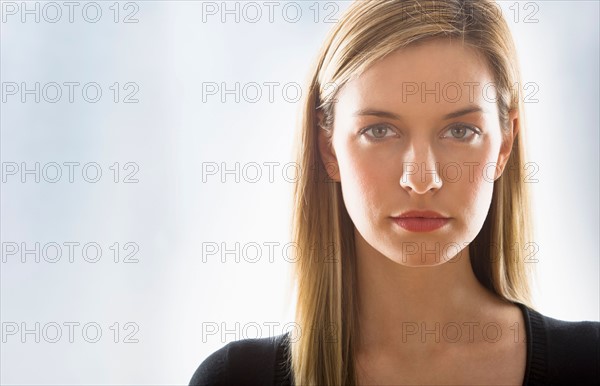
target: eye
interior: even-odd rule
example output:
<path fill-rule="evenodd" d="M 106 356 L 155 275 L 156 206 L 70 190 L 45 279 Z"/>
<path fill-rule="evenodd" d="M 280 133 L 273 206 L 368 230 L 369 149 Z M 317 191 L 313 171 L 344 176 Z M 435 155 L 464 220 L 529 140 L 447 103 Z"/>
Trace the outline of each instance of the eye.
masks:
<path fill-rule="evenodd" d="M 467 125 L 462 124 L 460 125 L 455 125 L 445 132 L 450 134 L 442 136 L 442 138 L 448 138 L 455 139 L 462 142 L 468 142 L 472 140 L 477 135 L 478 137 L 481 133 L 477 128 Z"/>
<path fill-rule="evenodd" d="M 377 124 L 379 125 L 374 125 L 361 130 L 360 134 L 363 134 L 370 131 L 373 133 L 369 135 L 366 137 L 370 137 L 370 140 L 381 140 L 386 137 L 386 134 L 390 132 L 391 132 L 393 137 L 395 134 L 391 129 L 389 126 L 385 125 Z"/>

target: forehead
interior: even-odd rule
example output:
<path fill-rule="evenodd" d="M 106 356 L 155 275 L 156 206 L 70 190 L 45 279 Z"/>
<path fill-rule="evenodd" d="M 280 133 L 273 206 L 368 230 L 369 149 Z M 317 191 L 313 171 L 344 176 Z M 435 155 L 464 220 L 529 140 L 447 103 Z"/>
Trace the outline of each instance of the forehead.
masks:
<path fill-rule="evenodd" d="M 492 87 L 493 78 L 484 56 L 476 48 L 448 39 L 435 39 L 397 50 L 373 64 L 357 78 L 350 81 L 340 90 L 339 101 L 354 105 L 375 104 L 392 107 L 399 102 L 411 104 L 427 104 L 430 109 L 433 103 L 443 108 L 474 103 L 484 104 L 495 97 L 495 87 Z"/>

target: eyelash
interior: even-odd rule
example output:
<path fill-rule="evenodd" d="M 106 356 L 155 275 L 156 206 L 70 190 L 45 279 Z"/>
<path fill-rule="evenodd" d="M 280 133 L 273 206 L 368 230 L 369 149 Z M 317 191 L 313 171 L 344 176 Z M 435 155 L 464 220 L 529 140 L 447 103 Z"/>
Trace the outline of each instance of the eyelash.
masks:
<path fill-rule="evenodd" d="M 469 130 L 474 134 L 481 135 L 481 131 L 478 129 L 472 126 L 464 124 L 459 124 L 451 127 L 445 131 L 450 131 L 457 128 L 463 128 Z M 360 134 L 363 135 L 368 131 L 372 130 L 376 128 L 384 128 L 390 130 L 390 126 L 380 124 L 376 124 L 365 128 L 360 131 Z M 468 142 L 473 136 L 467 136 L 469 137 L 464 137 L 465 139 L 458 138 L 454 137 L 449 137 L 455 139 L 460 142 Z M 372 136 L 370 136 L 369 140 L 374 142 L 378 142 L 384 140 L 387 136 L 381 138 L 377 138 Z M 442 138 L 447 138 L 446 136 Z"/>

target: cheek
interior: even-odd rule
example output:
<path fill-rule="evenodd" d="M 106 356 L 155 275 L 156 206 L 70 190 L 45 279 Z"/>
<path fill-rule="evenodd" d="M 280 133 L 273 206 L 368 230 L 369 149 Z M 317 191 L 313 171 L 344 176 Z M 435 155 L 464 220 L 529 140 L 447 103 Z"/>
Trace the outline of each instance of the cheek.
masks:
<path fill-rule="evenodd" d="M 389 169 L 375 160 L 370 152 L 358 150 L 347 143 L 341 143 L 336 149 L 337 157 L 341 181 L 341 186 L 345 204 L 350 215 L 355 223 L 362 223 L 366 226 L 369 221 L 372 221 L 367 218 L 378 218 L 384 202 L 384 197 L 389 196 L 390 181 Z"/>
<path fill-rule="evenodd" d="M 462 183 L 460 188 L 467 204 L 462 207 L 466 210 L 472 212 L 471 215 L 482 210 L 482 206 L 486 206 L 490 202 L 493 190 L 493 178 L 489 178 L 485 176 L 485 170 L 479 167 L 474 169 L 474 176 L 467 181 Z"/>
<path fill-rule="evenodd" d="M 496 159 L 492 156 L 493 152 L 473 153 L 474 156 L 478 154 L 480 156 L 469 161 L 474 163 L 471 170 L 465 167 L 465 175 L 461 178 L 459 183 L 454 184 L 453 192 L 453 196 L 460 200 L 461 204 L 456 206 L 463 213 L 458 213 L 464 220 L 469 234 L 476 235 L 482 227 L 488 212 L 493 194 L 495 163 Z"/>

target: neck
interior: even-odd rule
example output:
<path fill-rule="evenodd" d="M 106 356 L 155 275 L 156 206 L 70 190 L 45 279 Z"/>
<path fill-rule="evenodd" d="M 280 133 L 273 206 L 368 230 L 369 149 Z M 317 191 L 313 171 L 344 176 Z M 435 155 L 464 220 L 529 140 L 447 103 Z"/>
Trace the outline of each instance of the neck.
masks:
<path fill-rule="evenodd" d="M 435 266 L 421 267 L 413 267 L 405 266 L 391 260 L 377 251 L 365 241 L 355 229 L 357 269 L 358 320 L 359 324 L 360 346 L 364 348 L 393 346 L 402 343 L 406 344 L 406 327 L 414 328 L 426 323 L 427 329 L 434 329 L 436 323 L 443 326 L 449 323 L 460 323 L 479 319 L 488 306 L 501 303 L 500 299 L 485 288 L 476 278 L 471 266 L 468 248 L 460 253 L 460 257 Z"/>

